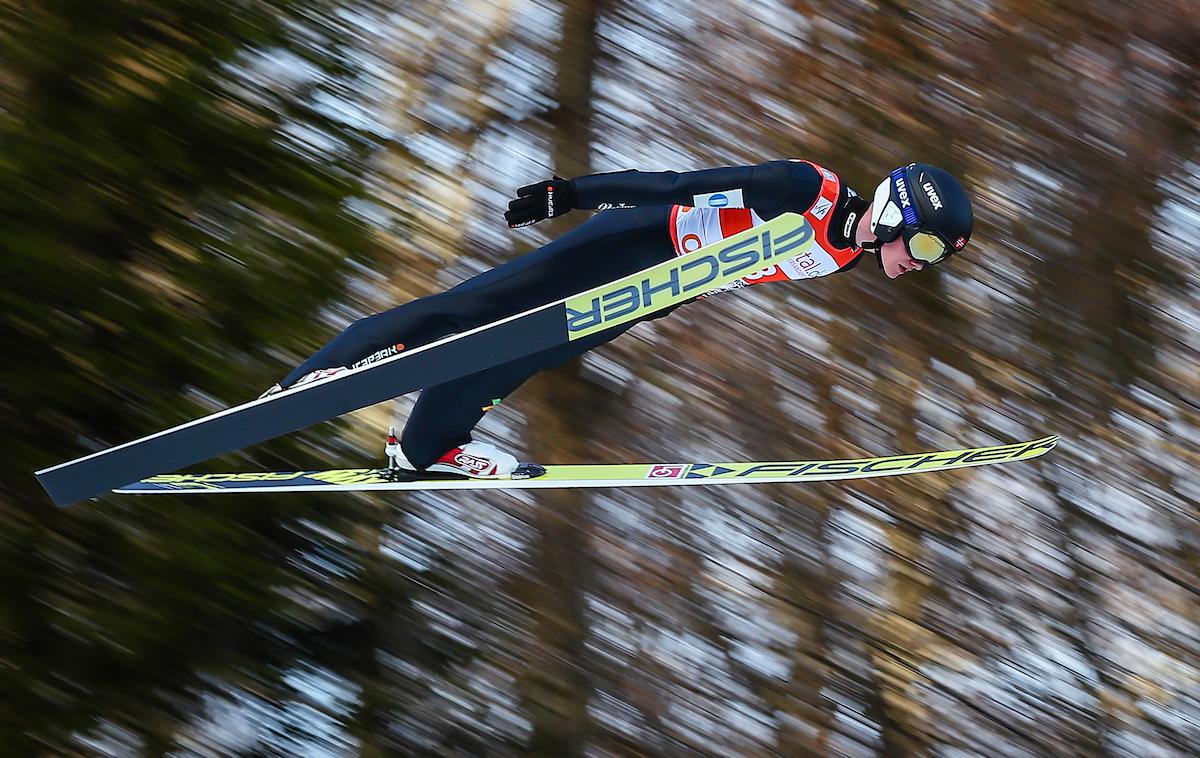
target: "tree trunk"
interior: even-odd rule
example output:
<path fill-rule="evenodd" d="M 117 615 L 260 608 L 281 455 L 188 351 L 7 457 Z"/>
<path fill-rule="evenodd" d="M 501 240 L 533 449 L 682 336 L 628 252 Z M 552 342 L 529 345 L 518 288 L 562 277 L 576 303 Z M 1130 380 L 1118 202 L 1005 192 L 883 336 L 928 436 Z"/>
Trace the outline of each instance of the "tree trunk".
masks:
<path fill-rule="evenodd" d="M 536 522 L 538 534 L 533 581 L 526 601 L 534 616 L 534 649 L 523 683 L 523 696 L 533 721 L 530 754 L 550 756 L 583 756 L 590 728 L 587 707 L 594 690 L 584 647 L 588 632 L 584 613 L 589 574 L 588 495 L 582 490 L 547 490 L 537 497 Z M 554 171 L 568 177 L 589 173 L 591 164 L 592 85 L 598 52 L 597 23 L 603 4 L 594 0 L 567 0 L 563 5 L 563 30 L 558 52 L 553 56 L 558 64 L 555 83 L 557 108 L 549 117 Z M 534 460 L 586 461 L 593 455 L 586 431 L 602 412 L 580 375 L 577 359 L 560 368 L 533 378 L 524 393 L 529 431 L 529 452 Z"/>

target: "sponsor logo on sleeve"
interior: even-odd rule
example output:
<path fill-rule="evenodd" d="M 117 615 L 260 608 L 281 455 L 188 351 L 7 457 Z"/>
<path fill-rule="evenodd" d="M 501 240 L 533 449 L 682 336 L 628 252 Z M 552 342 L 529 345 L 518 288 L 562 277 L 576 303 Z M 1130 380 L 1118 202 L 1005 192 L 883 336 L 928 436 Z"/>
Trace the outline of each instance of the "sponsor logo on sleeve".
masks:
<path fill-rule="evenodd" d="M 743 208 L 744 204 L 742 188 L 710 193 L 693 195 L 693 207 L 724 208 Z"/>

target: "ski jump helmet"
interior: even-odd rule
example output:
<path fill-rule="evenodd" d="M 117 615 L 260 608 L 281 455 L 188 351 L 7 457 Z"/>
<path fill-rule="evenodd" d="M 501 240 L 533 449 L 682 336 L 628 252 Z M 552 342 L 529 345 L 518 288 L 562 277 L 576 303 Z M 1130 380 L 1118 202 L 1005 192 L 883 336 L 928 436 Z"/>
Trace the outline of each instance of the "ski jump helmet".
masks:
<path fill-rule="evenodd" d="M 970 200 L 963 186 L 946 171 L 925 163 L 911 163 L 893 171 L 875 190 L 870 229 L 878 241 L 874 244 L 877 254 L 880 245 L 902 237 L 907 250 L 913 258 L 928 264 L 938 264 L 967 245 L 973 226 L 973 216 Z"/>

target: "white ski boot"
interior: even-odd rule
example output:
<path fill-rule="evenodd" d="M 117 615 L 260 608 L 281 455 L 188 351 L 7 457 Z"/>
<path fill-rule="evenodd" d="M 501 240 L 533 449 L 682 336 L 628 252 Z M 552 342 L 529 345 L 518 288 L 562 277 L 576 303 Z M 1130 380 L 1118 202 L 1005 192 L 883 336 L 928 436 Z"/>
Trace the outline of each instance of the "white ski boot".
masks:
<path fill-rule="evenodd" d="M 389 460 L 388 469 L 393 472 L 422 473 L 441 475 L 447 474 L 470 478 L 501 479 L 505 478 L 520 479 L 532 478 L 546 473 L 544 467 L 535 464 L 521 463 L 512 455 L 502 451 L 490 443 L 472 441 L 448 451 L 422 472 L 418 471 L 407 459 L 402 452 L 394 427 L 390 427 L 385 450 Z"/>

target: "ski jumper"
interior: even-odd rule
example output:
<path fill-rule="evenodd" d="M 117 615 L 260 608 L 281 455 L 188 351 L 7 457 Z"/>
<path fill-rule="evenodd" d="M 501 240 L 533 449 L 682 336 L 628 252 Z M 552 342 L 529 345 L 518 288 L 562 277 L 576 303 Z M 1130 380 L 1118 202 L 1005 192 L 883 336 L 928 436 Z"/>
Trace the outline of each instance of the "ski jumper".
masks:
<path fill-rule="evenodd" d="M 804 214 L 816 231 L 815 242 L 803 254 L 752 273 L 724 290 L 773 281 L 818 277 L 853 268 L 862 255 L 850 238 L 866 204 L 832 172 L 808 161 L 780 160 L 756 165 L 718 168 L 683 173 L 626 171 L 574 178 L 578 207 L 600 209 L 600 213 L 573 230 L 522 257 L 475 276 L 450 289 L 359 320 L 289 374 L 280 384 L 288 388 L 305 374 L 323 368 L 349 366 L 372 355 L 394 353 L 397 345 L 415 347 L 585 291 L 712 243 L 789 211 Z M 470 433 L 488 409 L 535 374 L 610 341 L 634 325 L 634 321 L 422 391 L 405 426 L 400 445 L 409 461 L 418 468 L 427 467 L 446 451 L 470 441 Z M 647 319 L 663 317 L 674 308 L 651 314 Z"/>

